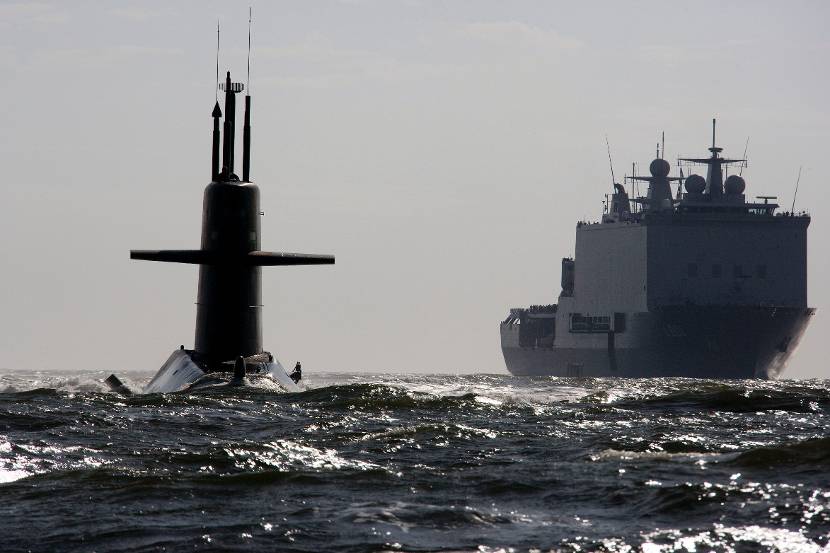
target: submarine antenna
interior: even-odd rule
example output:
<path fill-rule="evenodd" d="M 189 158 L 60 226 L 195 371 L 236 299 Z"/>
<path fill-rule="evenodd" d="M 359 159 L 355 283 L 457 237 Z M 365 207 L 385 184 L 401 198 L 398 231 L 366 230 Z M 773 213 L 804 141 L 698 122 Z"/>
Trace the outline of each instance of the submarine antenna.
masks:
<path fill-rule="evenodd" d="M 739 174 L 739 176 L 742 176 L 742 172 L 743 170 L 747 165 L 746 155 L 747 153 L 749 140 L 749 136 L 748 135 L 745 145 L 745 149 L 742 158 L 743 162 L 740 169 Z"/>
<path fill-rule="evenodd" d="M 247 82 L 246 86 L 248 90 L 248 95 L 250 95 L 250 65 L 251 43 L 251 35 L 252 13 L 252 9 L 249 5 L 248 45 L 247 60 Z"/>
<path fill-rule="evenodd" d="M 215 100 L 218 104 L 219 79 L 219 64 L 220 30 L 220 22 L 217 18 L 217 37 L 216 60 L 216 70 L 215 85 Z"/>
<path fill-rule="evenodd" d="M 794 214 L 794 207 L 796 199 L 802 171 L 802 167 L 800 166 L 799 168 L 797 180 L 791 208 L 791 214 Z"/>
<path fill-rule="evenodd" d="M 216 62 L 215 104 L 213 109 L 212 116 L 214 122 L 213 126 L 212 143 L 211 172 L 212 183 L 218 180 L 220 172 L 219 166 L 220 162 L 220 125 L 219 120 L 222 116 L 222 112 L 218 102 L 219 80 L 218 82 L 219 72 L 219 21 L 217 18 L 217 39 Z"/>
<path fill-rule="evenodd" d="M 614 185 L 616 184 L 613 167 L 612 159 L 611 157 L 610 146 L 607 133 L 605 137 L 606 141 L 607 151 L 612 179 L 612 190 L 614 189 Z"/>
<path fill-rule="evenodd" d="M 245 98 L 245 108 L 243 132 L 243 182 L 250 182 L 250 144 L 251 136 L 250 117 L 251 107 L 250 84 L 250 65 L 252 9 L 249 5 L 248 47 L 247 66 L 247 92 Z"/>

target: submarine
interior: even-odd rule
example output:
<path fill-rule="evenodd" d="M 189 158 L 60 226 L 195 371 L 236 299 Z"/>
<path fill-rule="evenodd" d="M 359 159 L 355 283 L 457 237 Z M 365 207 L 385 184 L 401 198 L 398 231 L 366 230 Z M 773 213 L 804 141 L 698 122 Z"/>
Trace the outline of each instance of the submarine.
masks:
<path fill-rule="evenodd" d="M 246 89 L 243 83 L 233 82 L 229 70 L 223 83 L 217 83 L 218 90 L 224 91 L 224 120 L 218 97 L 211 115 L 213 120 L 211 166 L 211 180 L 204 190 L 201 241 L 201 249 L 183 250 L 130 250 L 130 259 L 200 265 L 199 274 L 194 348 L 188 350 L 182 345 L 172 353 L 155 375 L 142 389 L 140 393 L 168 393 L 219 385 L 241 385 L 267 379 L 278 384 L 284 391 L 297 391 L 301 389 L 273 354 L 263 348 L 261 268 L 271 266 L 330 265 L 335 263 L 335 256 L 265 251 L 260 249 L 261 231 L 260 189 L 250 178 L 251 144 L 251 106 L 250 85 L 244 99 L 244 117 L 242 133 L 242 178 L 235 174 L 236 97 Z M 113 391 L 129 395 L 134 393 L 112 374 L 105 381 Z"/>

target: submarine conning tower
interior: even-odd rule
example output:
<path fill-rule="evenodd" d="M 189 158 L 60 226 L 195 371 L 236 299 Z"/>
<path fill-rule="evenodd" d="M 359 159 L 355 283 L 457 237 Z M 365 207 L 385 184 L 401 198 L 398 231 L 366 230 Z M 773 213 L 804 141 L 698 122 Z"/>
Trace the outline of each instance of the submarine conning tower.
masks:
<path fill-rule="evenodd" d="M 260 188 L 250 180 L 251 126 L 251 96 L 246 94 L 243 130 L 242 180 L 235 173 L 236 95 L 245 90 L 243 83 L 234 83 L 228 70 L 224 83 L 218 87 L 224 91 L 224 122 L 219 124 L 223 114 L 217 100 L 212 112 L 213 123 L 211 169 L 211 181 L 204 190 L 201 245 L 199 250 L 131 250 L 130 259 L 196 264 L 200 265 L 197 304 L 194 356 L 206 370 L 220 370 L 220 364 L 263 353 L 261 314 L 261 266 L 334 264 L 334 256 L 260 251 Z M 223 139 L 220 152 L 220 133 Z"/>

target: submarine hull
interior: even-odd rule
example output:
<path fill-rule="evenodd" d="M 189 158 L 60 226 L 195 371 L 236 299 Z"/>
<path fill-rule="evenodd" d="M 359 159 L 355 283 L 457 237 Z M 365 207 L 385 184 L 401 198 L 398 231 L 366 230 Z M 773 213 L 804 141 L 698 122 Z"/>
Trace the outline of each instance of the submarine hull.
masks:
<path fill-rule="evenodd" d="M 632 323 L 622 332 L 584 335 L 575 337 L 585 343 L 585 347 L 520 347 L 509 325 L 501 324 L 502 350 L 508 372 L 518 376 L 605 377 L 676 377 L 730 379 L 777 379 L 781 377 L 788 360 L 795 350 L 815 311 L 811 308 L 751 307 L 724 306 L 720 307 L 677 306 L 661 308 L 652 312 L 632 314 Z M 620 339 L 626 331 L 635 335 Z"/>
<path fill-rule="evenodd" d="M 145 394 L 158 393 L 167 393 L 187 391 L 203 386 L 208 380 L 210 385 L 214 385 L 233 382 L 233 367 L 230 363 L 221 365 L 207 365 L 201 355 L 192 350 L 179 349 L 174 351 L 163 365 L 141 392 Z M 290 377 L 279 361 L 268 353 L 246 357 L 246 378 L 253 382 L 259 379 L 268 379 L 279 385 L 284 391 L 297 392 L 302 390 Z"/>

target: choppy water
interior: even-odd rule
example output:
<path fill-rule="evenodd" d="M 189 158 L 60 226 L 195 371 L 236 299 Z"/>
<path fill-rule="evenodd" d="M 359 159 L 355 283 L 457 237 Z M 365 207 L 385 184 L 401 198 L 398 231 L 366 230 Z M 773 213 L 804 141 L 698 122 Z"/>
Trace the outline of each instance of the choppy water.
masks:
<path fill-rule="evenodd" d="M 5 551 L 411 551 L 756 551 L 830 551 L 830 381 L 782 382 L 520 378 L 497 376 L 308 375 L 309 391 L 290 395 L 256 388 L 125 399 L 106 392 L 98 381 L 105 373 L 13 373 L 0 377 L 0 550 Z"/>

